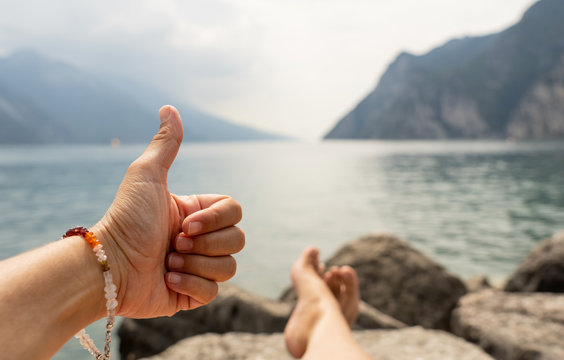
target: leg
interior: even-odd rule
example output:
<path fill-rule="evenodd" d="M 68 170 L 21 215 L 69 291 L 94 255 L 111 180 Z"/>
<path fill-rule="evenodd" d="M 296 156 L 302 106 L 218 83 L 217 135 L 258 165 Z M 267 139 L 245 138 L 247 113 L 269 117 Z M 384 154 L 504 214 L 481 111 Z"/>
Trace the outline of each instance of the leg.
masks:
<path fill-rule="evenodd" d="M 292 268 L 291 275 L 294 286 L 298 296 L 298 302 L 285 329 L 285 339 L 289 351 L 295 358 L 314 359 L 370 359 L 367 355 L 362 351 L 351 333 L 350 326 L 355 319 L 358 312 L 359 295 L 357 278 L 353 269 L 349 267 L 333 268 L 327 273 L 324 281 L 319 274 L 318 249 L 310 247 L 304 251 Z"/>

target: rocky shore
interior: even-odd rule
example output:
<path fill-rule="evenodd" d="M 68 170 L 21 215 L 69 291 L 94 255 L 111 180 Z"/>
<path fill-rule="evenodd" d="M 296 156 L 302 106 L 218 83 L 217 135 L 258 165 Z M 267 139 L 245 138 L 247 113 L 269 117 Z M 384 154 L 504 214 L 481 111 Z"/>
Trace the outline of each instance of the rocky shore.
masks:
<path fill-rule="evenodd" d="M 354 325 L 354 334 L 365 351 L 376 359 L 458 359 L 549 360 L 564 359 L 564 232 L 538 244 L 501 289 L 490 288 L 486 277 L 479 277 L 463 281 L 401 239 L 387 234 L 375 234 L 363 237 L 344 246 L 327 262 L 327 266 L 348 264 L 358 272 L 362 300 L 359 317 Z M 127 360 L 149 358 L 154 360 L 199 359 L 292 359 L 286 352 L 282 332 L 295 302 L 295 295 L 291 287 L 284 291 L 279 301 L 262 297 L 229 284 L 222 284 L 217 298 L 209 305 L 196 310 L 181 312 L 172 317 L 143 320 L 125 319 L 119 329 L 121 358 Z"/>

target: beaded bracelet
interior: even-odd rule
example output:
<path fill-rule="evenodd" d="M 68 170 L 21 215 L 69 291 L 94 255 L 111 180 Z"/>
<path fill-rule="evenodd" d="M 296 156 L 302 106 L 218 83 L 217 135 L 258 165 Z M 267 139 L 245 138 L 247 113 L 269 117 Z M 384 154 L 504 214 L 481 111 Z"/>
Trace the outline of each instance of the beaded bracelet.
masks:
<path fill-rule="evenodd" d="M 98 350 L 93 341 L 83 328 L 74 336 L 79 340 L 81 345 L 97 360 L 110 360 L 110 354 L 111 332 L 113 328 L 115 317 L 115 310 L 118 304 L 117 299 L 116 287 L 113 281 L 109 266 L 107 262 L 107 258 L 100 242 L 93 233 L 82 227 L 76 227 L 67 231 L 63 236 L 63 238 L 74 236 L 82 236 L 92 248 L 99 262 L 102 269 L 105 283 L 104 291 L 106 300 L 107 318 L 104 352 L 103 354 Z"/>

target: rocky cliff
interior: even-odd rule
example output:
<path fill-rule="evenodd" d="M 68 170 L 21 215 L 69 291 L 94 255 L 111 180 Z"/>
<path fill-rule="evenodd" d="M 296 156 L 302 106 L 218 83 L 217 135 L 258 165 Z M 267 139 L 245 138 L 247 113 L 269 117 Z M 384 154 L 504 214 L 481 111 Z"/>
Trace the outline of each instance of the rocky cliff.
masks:
<path fill-rule="evenodd" d="M 327 139 L 347 138 L 352 139 L 421 139 L 476 138 L 551 139 L 564 137 L 564 20 L 564 2 L 560 0 L 541 0 L 532 6 L 517 24 L 499 33 L 480 37 L 470 37 L 452 40 L 426 54 L 418 56 L 407 53 L 400 54 L 383 75 L 376 88 L 351 111 L 326 135 Z"/>

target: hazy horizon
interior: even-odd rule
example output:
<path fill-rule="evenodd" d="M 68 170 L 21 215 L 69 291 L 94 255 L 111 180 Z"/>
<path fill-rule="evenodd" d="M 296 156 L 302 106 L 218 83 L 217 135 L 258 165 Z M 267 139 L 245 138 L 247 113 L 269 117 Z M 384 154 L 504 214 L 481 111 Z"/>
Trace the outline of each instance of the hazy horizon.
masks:
<path fill-rule="evenodd" d="M 401 51 L 423 53 L 455 37 L 479 35 L 500 31 L 518 21 L 525 10 L 535 2 L 531 0 L 454 2 L 444 0 L 383 2 L 379 1 L 277 1 L 264 2 L 245 0 L 234 3 L 223 0 L 182 2 L 173 0 L 156 3 L 148 1 L 138 2 L 134 9 L 125 1 L 114 2 L 110 12 L 104 3 L 76 3 L 66 0 L 59 0 L 50 3 L 3 1 L 0 14 L 0 55 L 7 55 L 19 50 L 30 49 L 96 73 L 114 74 L 159 87 L 202 110 L 242 125 L 304 139 L 319 139 L 347 112 L 372 89 L 387 66 Z"/>

